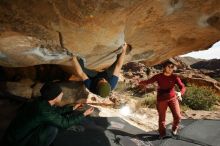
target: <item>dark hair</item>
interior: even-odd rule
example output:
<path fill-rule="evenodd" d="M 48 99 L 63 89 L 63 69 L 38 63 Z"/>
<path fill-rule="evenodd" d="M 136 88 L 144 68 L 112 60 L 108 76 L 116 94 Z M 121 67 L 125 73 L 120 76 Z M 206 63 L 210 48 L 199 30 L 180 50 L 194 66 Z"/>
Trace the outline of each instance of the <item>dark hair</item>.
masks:
<path fill-rule="evenodd" d="M 176 65 L 174 63 L 169 60 L 168 60 L 166 61 L 161 65 L 164 67 L 164 68 L 171 64 L 174 65 Z"/>
<path fill-rule="evenodd" d="M 58 96 L 62 91 L 61 87 L 57 84 L 55 83 L 45 83 L 41 89 L 40 90 L 40 94 L 41 92 L 42 99 L 50 101 L 48 100 L 52 100 Z"/>

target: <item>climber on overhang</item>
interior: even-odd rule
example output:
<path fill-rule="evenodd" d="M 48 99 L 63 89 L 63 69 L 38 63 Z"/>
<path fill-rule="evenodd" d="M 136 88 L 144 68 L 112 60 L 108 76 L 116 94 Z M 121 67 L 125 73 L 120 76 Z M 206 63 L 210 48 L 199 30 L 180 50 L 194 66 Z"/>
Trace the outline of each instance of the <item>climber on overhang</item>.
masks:
<path fill-rule="evenodd" d="M 102 72 L 98 72 L 91 70 L 88 69 L 84 67 L 84 63 L 82 59 L 77 59 L 77 57 L 75 55 L 73 58 L 73 63 L 77 74 L 83 81 L 85 86 L 93 93 L 98 95 L 102 97 L 107 97 L 110 93 L 110 91 L 114 89 L 116 87 L 121 69 L 124 61 L 125 56 L 127 51 L 131 51 L 132 50 L 132 46 L 129 44 L 125 43 L 121 46 L 122 52 L 122 53 L 117 56 L 117 60 L 108 68 Z"/>
<path fill-rule="evenodd" d="M 10 125 L 6 131 L 5 135 L 3 140 L 5 145 L 10 146 L 48 146 L 52 144 L 55 139 L 58 132 L 58 128 L 71 128 L 75 125 L 80 123 L 84 118 L 84 117 L 89 115 L 93 112 L 94 108 L 90 107 L 86 111 L 82 112 L 77 112 L 76 116 L 75 110 L 81 106 L 81 104 L 77 104 L 73 107 L 69 106 L 63 107 L 58 106 L 61 101 L 63 94 L 62 90 L 58 84 L 52 83 L 46 83 L 40 90 L 41 94 L 41 98 L 27 103 L 19 110 L 17 115 L 14 120 L 10 124 Z"/>

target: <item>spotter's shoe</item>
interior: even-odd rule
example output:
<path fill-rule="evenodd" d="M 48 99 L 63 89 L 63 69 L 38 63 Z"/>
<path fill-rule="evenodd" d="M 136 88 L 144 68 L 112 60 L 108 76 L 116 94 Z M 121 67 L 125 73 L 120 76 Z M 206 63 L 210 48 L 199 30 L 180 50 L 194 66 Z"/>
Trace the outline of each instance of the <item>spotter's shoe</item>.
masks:
<path fill-rule="evenodd" d="M 178 132 L 178 129 L 177 129 L 173 131 L 172 129 L 171 133 L 173 136 L 177 136 Z"/>

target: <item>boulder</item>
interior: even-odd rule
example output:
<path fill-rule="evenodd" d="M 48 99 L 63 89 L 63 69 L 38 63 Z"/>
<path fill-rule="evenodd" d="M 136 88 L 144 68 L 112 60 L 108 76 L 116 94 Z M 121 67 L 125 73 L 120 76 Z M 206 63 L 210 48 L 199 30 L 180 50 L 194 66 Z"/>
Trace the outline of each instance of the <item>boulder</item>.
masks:
<path fill-rule="evenodd" d="M 59 64 L 71 66 L 71 59 L 73 55 L 78 55 L 85 59 L 87 68 L 96 69 L 104 68 L 112 64 L 116 59 L 116 55 L 121 52 L 117 50 L 125 41 L 133 45 L 134 50 L 126 57 L 126 61 L 145 60 L 147 65 L 154 65 L 168 58 L 189 52 L 195 50 L 206 49 L 216 42 L 220 39 L 220 0 L 168 0 L 164 1 L 138 0 L 122 0 L 118 1 L 114 0 L 92 0 L 88 1 L 84 0 L 71 1 L 67 0 L 59 1 L 61 0 L 31 0 L 27 1 L 17 0 L 0 0 L 0 65 L 4 66 L 17 67 L 31 66 L 39 64 Z"/>
<path fill-rule="evenodd" d="M 88 97 L 89 93 L 86 89 L 82 82 L 70 81 L 65 81 L 67 82 L 62 82 L 58 83 L 61 87 L 63 91 L 64 95 L 63 94 L 63 98 L 60 104 L 61 106 L 63 105 L 76 103 L 77 101 L 82 100 L 86 101 L 86 100 Z M 33 97 L 41 96 L 40 95 L 40 90 L 43 85 L 42 83 L 39 83 L 35 85 L 33 89 Z"/>

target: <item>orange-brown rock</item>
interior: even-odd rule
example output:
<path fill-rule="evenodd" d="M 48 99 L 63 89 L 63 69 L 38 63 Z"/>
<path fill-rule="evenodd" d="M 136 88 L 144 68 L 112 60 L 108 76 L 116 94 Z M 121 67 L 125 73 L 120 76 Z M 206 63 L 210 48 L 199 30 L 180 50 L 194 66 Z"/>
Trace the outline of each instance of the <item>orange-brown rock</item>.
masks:
<path fill-rule="evenodd" d="M 174 56 L 186 53 L 193 50 L 206 49 L 220 39 L 220 0 L 214 0 L 141 0 L 77 0 L 73 1 L 65 0 L 30 0 L 26 1 L 22 0 L 0 0 L 0 65 L 13 67 L 30 66 L 38 64 L 57 64 L 70 65 L 71 53 L 78 54 L 86 59 L 86 65 L 90 68 L 103 68 L 113 63 L 116 58 L 115 50 L 125 41 L 133 45 L 134 48 L 131 54 L 127 56 L 127 61 L 136 60 L 147 60 L 147 65 L 152 65 Z"/>
<path fill-rule="evenodd" d="M 182 80 L 188 84 L 193 84 L 197 86 L 204 86 L 208 87 L 212 89 L 216 92 L 217 95 L 220 95 L 220 83 L 214 79 L 208 76 L 203 74 L 201 71 L 197 70 L 193 69 L 195 70 L 184 70 L 183 72 L 179 73 L 178 72 L 178 77 L 179 75 L 181 79 L 182 77 Z"/>
<path fill-rule="evenodd" d="M 33 81 L 29 80 L 26 79 L 19 82 L 8 82 L 2 83 L 1 81 L 0 88 L 0 96 L 3 98 L 10 98 L 19 100 L 26 99 L 31 99 L 38 98 L 41 94 L 40 95 L 40 90 L 43 85 L 42 83 L 34 83 Z M 61 87 L 64 94 L 62 100 L 63 101 L 59 104 L 62 105 L 71 104 L 80 101 L 84 100 L 82 101 L 86 102 L 87 96 L 88 98 L 89 93 L 84 86 L 82 82 L 71 81 L 69 81 L 64 82 L 60 82 L 58 83 Z"/>

